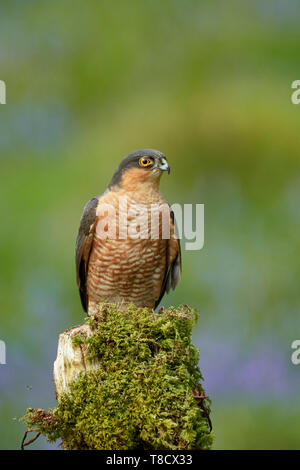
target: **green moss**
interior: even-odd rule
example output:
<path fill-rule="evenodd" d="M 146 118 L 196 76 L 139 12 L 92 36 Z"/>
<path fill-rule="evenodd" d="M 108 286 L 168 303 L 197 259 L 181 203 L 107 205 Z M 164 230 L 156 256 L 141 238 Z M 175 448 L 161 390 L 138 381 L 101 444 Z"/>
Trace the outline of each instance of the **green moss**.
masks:
<path fill-rule="evenodd" d="M 105 449 L 109 450 L 136 449 L 207 449 L 212 445 L 212 435 L 207 417 L 209 406 L 206 399 L 196 400 L 192 392 L 198 385 L 198 392 L 205 394 L 201 384 L 202 378 L 198 365 L 198 351 L 191 343 L 191 334 L 193 325 L 196 319 L 196 313 L 187 307 L 176 309 L 161 310 L 158 315 L 145 309 L 136 309 L 133 305 L 124 313 L 115 306 L 102 305 L 99 317 L 86 319 L 94 331 L 90 338 L 75 337 L 74 348 L 84 343 L 88 346 L 89 359 L 100 358 L 101 368 L 85 374 L 81 373 L 70 385 L 71 393 L 61 395 L 56 409 L 45 414 L 40 410 L 28 410 L 24 418 L 29 428 L 37 428 L 53 442 L 61 437 L 65 449 Z"/>

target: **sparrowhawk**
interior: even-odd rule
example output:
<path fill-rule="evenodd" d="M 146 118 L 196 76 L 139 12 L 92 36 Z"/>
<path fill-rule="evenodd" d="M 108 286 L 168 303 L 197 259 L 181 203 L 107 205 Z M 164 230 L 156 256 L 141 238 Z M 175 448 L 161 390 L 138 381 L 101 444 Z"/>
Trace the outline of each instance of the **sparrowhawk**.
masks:
<path fill-rule="evenodd" d="M 97 309 L 97 304 L 103 302 L 128 304 L 133 303 L 138 307 L 156 308 L 166 292 L 176 288 L 181 276 L 181 258 L 180 243 L 175 231 L 174 215 L 159 190 L 159 182 L 163 171 L 171 172 L 166 158 L 160 151 L 149 149 L 142 149 L 131 153 L 122 160 L 105 192 L 100 196 L 93 198 L 86 204 L 81 220 L 76 243 L 76 261 L 77 283 L 83 308 L 91 316 Z M 169 231 L 166 237 L 163 232 L 163 208 L 167 208 L 167 217 L 169 224 Z"/>

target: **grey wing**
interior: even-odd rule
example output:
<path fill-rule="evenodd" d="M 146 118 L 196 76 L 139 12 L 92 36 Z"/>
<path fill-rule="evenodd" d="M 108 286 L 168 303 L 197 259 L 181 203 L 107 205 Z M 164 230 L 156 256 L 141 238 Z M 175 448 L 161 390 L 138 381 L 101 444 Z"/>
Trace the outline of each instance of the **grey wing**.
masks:
<path fill-rule="evenodd" d="M 88 297 L 86 284 L 88 269 L 89 259 L 92 247 L 94 237 L 96 217 L 96 210 L 98 205 L 99 197 L 90 200 L 85 206 L 81 220 L 76 242 L 76 280 L 80 295 L 82 306 L 85 312 L 87 312 L 88 304 Z"/>
<path fill-rule="evenodd" d="M 173 262 L 167 265 L 166 268 L 164 279 L 162 286 L 162 288 L 159 299 L 156 301 L 155 308 L 159 305 L 165 293 L 169 293 L 171 289 L 175 290 L 180 280 L 181 276 L 182 269 L 181 256 L 181 250 L 180 241 L 178 237 L 177 242 L 177 254 Z M 170 210 L 170 216 L 172 221 L 174 225 L 175 233 L 177 233 L 176 224 L 173 210 Z"/>

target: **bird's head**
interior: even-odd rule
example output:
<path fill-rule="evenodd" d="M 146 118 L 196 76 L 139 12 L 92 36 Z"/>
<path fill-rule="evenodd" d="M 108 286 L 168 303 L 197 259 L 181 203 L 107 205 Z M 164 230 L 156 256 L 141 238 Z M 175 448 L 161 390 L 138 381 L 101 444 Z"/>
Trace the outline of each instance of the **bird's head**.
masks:
<path fill-rule="evenodd" d="M 116 171 L 108 188 L 112 188 L 116 186 L 124 188 L 124 189 L 133 190 L 142 184 L 145 185 L 151 186 L 155 189 L 158 189 L 160 179 L 162 172 L 166 171 L 170 174 L 170 168 L 168 163 L 164 154 L 156 150 L 150 149 L 142 149 L 133 152 L 126 156 L 122 161 Z"/>

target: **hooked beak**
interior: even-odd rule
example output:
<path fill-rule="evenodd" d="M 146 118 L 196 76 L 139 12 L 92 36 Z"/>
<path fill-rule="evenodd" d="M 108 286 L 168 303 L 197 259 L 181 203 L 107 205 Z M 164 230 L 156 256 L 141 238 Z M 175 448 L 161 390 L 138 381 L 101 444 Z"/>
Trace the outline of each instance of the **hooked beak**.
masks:
<path fill-rule="evenodd" d="M 161 164 L 157 167 L 162 171 L 167 171 L 169 175 L 170 173 L 170 167 L 167 161 L 163 158 L 161 161 Z"/>

